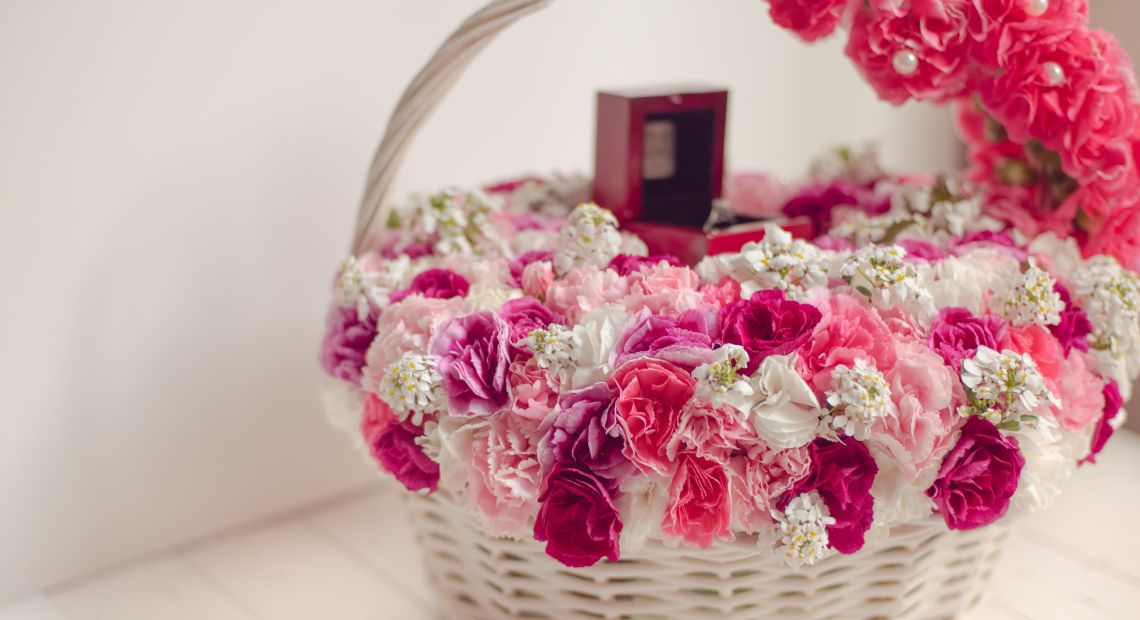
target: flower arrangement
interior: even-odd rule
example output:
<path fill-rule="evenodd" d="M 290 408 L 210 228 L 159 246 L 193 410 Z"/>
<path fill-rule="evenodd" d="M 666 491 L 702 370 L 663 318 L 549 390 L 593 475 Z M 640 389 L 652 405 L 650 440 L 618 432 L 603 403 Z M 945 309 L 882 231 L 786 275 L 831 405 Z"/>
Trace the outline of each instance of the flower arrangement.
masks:
<path fill-rule="evenodd" d="M 963 175 L 941 178 L 889 174 L 870 150 L 837 149 L 816 162 L 804 183 L 784 185 L 754 174 L 729 183 L 737 209 L 757 214 L 778 199 L 785 214 L 812 218 L 811 238 L 797 239 L 775 225 L 738 253 L 709 256 L 692 268 L 669 256 L 654 256 L 604 208 L 586 201 L 590 180 L 572 176 L 532 177 L 475 190 L 450 189 L 409 200 L 371 250 L 345 260 L 338 273 L 320 360 L 327 373 L 326 408 L 376 465 L 415 493 L 443 492 L 464 506 L 491 535 L 543 541 L 549 555 L 571 567 L 618 559 L 651 539 L 699 548 L 746 534 L 789 566 L 811 565 L 830 554 L 852 554 L 897 524 L 938 517 L 952 530 L 972 529 L 1047 506 L 1076 466 L 1094 460 L 1123 419 L 1122 408 L 1140 371 L 1139 180 L 1135 169 L 1138 97 L 1128 62 L 1110 35 L 1089 30 L 1084 0 L 768 0 L 774 20 L 809 41 L 849 28 L 848 54 L 883 99 L 957 101 L 971 165 Z"/>
<path fill-rule="evenodd" d="M 692 269 L 669 257 L 645 256 L 645 246 L 597 204 L 543 206 L 545 216 L 507 192 L 448 191 L 411 201 L 386 246 L 342 264 L 321 357 L 331 379 L 326 402 L 371 458 L 413 492 L 448 491 L 494 535 L 544 540 L 549 554 L 570 567 L 617 559 L 651 537 L 699 548 L 745 533 L 792 566 L 813 563 L 832 553 L 853 553 L 889 526 L 937 514 L 952 529 L 982 528 L 1007 514 L 1044 508 L 1079 461 L 1093 461 L 1121 420 L 1121 407 L 1140 368 L 1140 278 L 1109 256 L 1082 257 L 1076 241 L 1049 233 L 1030 239 L 984 212 L 984 194 L 947 180 L 920 182 L 879 172 L 873 192 L 887 206 L 874 216 L 857 204 L 839 205 L 828 215 L 829 229 L 813 241 L 793 238 L 775 225 L 739 253 L 710 256 Z M 457 244 L 438 213 L 465 224 Z"/>

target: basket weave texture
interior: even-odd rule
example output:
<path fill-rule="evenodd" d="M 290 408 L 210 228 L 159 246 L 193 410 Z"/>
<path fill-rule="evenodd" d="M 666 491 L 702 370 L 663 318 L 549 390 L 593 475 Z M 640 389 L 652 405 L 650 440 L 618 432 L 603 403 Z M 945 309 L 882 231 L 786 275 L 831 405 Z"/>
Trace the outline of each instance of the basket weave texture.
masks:
<path fill-rule="evenodd" d="M 412 521 L 429 575 L 445 617 L 478 620 L 519 619 L 550 620 L 780 619 L 875 618 L 898 620 L 955 617 L 977 605 L 1010 530 L 1001 524 L 966 532 L 950 532 L 938 518 L 902 525 L 853 556 L 833 555 L 814 565 L 792 570 L 767 553 L 758 553 L 754 537 L 743 537 L 702 550 L 670 548 L 652 539 L 641 552 L 623 555 L 622 561 L 578 569 L 567 568 L 546 555 L 539 541 L 492 538 L 445 493 L 410 496 Z"/>

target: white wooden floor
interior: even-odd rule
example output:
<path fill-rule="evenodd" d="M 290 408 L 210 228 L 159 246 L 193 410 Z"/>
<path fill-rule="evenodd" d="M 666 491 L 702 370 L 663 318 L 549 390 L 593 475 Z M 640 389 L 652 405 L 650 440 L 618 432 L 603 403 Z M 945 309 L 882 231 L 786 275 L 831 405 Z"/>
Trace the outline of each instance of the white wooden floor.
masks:
<path fill-rule="evenodd" d="M 50 590 L 0 607 L 0 620 L 356 620 L 437 618 L 401 506 L 390 486 L 377 486 L 350 498 L 306 512 L 283 516 L 275 522 L 220 536 L 216 540 Z M 1140 436 L 1124 433 L 1115 438 L 1099 466 L 1082 468 L 1052 510 L 1024 523 L 992 585 L 991 600 L 970 619 L 1140 619 Z"/>

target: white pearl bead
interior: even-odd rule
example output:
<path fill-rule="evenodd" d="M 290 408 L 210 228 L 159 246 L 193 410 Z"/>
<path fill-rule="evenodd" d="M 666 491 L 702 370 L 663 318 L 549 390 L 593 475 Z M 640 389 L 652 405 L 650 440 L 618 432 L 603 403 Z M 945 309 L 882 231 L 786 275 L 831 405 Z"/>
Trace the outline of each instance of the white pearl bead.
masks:
<path fill-rule="evenodd" d="M 1045 14 L 1049 7 L 1049 0 L 1025 0 L 1025 10 L 1028 15 L 1032 17 L 1039 17 Z"/>
<path fill-rule="evenodd" d="M 1053 86 L 1059 86 L 1065 83 L 1066 77 L 1063 68 L 1058 64 L 1054 62 L 1045 62 L 1043 67 L 1048 83 Z"/>
<path fill-rule="evenodd" d="M 893 56 L 892 61 L 893 68 L 900 74 L 906 76 L 914 74 L 917 70 L 919 61 L 917 55 L 913 52 L 909 50 L 900 50 Z"/>

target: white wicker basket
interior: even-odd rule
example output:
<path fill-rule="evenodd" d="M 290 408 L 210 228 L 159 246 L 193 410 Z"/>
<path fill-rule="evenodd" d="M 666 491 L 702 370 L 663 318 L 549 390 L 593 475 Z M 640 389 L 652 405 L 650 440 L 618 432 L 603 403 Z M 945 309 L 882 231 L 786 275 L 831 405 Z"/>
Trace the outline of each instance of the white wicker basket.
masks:
<path fill-rule="evenodd" d="M 542 542 L 493 538 L 443 492 L 432 496 L 410 495 L 411 517 L 433 587 L 445 618 L 481 620 L 514 619 L 554 620 L 765 619 L 879 618 L 896 620 L 956 617 L 977 604 L 1009 532 L 1002 523 L 968 532 L 950 532 L 939 518 L 894 528 L 885 539 L 870 543 L 856 555 L 834 555 L 813 566 L 789 569 L 769 552 L 757 549 L 755 537 L 744 537 L 703 550 L 668 547 L 654 540 L 638 554 L 580 569 L 568 568 L 546 555 Z"/>
<path fill-rule="evenodd" d="M 616 563 L 602 562 L 587 569 L 569 569 L 546 555 L 541 542 L 492 538 L 443 491 L 433 496 L 411 495 L 412 519 L 432 583 L 447 618 L 486 620 L 505 618 L 595 620 L 599 619 L 852 618 L 953 618 L 977 604 L 1008 531 L 1000 524 L 965 533 L 950 533 L 939 518 L 894 528 L 888 535 L 851 556 L 835 555 L 814 566 L 792 569 L 783 566 L 771 552 L 758 550 L 755 538 L 744 537 L 703 550 L 670 548 L 653 541 L 645 549 Z M 394 111 L 372 164 L 358 217 L 354 251 L 366 246 L 388 220 L 387 198 L 396 172 L 417 132 L 478 52 L 511 23 L 548 5 L 553 0 L 494 0 L 466 20 L 441 46 L 409 86 Z"/>

